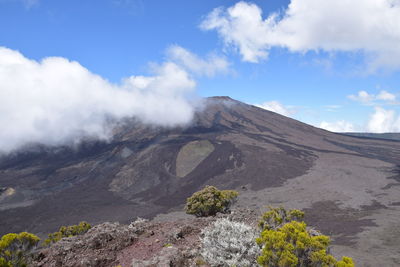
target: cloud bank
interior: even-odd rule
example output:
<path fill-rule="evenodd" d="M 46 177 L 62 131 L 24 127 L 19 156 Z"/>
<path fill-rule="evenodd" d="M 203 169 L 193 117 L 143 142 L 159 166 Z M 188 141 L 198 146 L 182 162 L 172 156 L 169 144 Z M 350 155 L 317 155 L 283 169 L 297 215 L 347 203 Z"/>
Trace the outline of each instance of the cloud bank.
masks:
<path fill-rule="evenodd" d="M 191 121 L 194 111 L 194 107 L 188 99 L 195 89 L 196 84 L 191 75 L 190 69 L 180 62 L 168 61 L 158 65 L 152 65 L 153 76 L 133 76 L 125 78 L 120 84 L 114 84 L 88 70 L 77 62 L 59 57 L 51 57 L 38 61 L 28 59 L 19 52 L 0 46 L 0 152 L 8 152 L 28 143 L 40 143 L 50 145 L 59 145 L 78 141 L 83 137 L 108 138 L 111 130 L 107 123 L 107 118 L 120 119 L 126 117 L 134 117 L 145 123 L 163 126 L 185 125 Z M 191 58 L 199 60 L 197 56 L 182 48 L 176 46 L 174 49 Z M 206 67 L 212 63 L 201 61 Z M 217 73 L 215 68 L 214 70 L 206 75 Z"/>
<path fill-rule="evenodd" d="M 334 132 L 359 132 L 382 133 L 387 133 L 400 132 L 400 115 L 397 114 L 395 110 L 386 109 L 378 106 L 376 106 L 373 111 L 370 115 L 364 126 L 360 127 L 357 127 L 353 124 L 347 121 L 343 120 L 338 121 L 334 122 L 329 122 L 323 121 L 317 127 Z"/>
<path fill-rule="evenodd" d="M 375 111 L 374 112 L 370 117 L 366 128 L 368 132 L 378 133 L 399 132 L 400 130 L 400 116 L 398 116 L 394 110 L 388 110 L 381 107 L 375 107 Z"/>
<path fill-rule="evenodd" d="M 271 14 L 264 19 L 262 15 L 262 10 L 255 4 L 241 1 L 228 8 L 215 8 L 204 20 L 200 26 L 203 30 L 216 30 L 226 45 L 230 46 L 239 51 L 244 61 L 253 62 L 258 62 L 268 57 L 269 50 L 273 47 L 285 48 L 292 52 L 304 53 L 309 51 L 340 52 L 362 52 L 368 60 L 370 72 L 382 67 L 389 68 L 400 68 L 400 50 L 398 45 L 400 41 L 400 1 L 393 0 L 292 0 L 284 12 Z"/>
<path fill-rule="evenodd" d="M 320 128 L 333 132 L 353 132 L 355 131 L 355 127 L 350 123 L 343 120 L 339 121 L 333 122 L 328 122 L 324 121 L 320 123 L 319 128 Z"/>

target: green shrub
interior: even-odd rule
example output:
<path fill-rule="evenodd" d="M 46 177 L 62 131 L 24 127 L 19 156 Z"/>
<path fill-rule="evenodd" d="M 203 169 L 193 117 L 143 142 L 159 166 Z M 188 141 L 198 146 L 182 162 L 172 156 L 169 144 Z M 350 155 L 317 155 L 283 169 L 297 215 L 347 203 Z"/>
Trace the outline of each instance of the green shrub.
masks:
<path fill-rule="evenodd" d="M 27 266 L 27 261 L 29 257 L 31 252 L 37 245 L 40 240 L 36 235 L 26 232 L 22 232 L 18 234 L 14 233 L 7 234 L 1 237 L 0 242 L 0 267 L 18 267 Z"/>
<path fill-rule="evenodd" d="M 289 222 L 294 221 L 301 221 L 304 217 L 304 212 L 303 212 L 299 210 L 290 210 L 288 211 L 282 207 L 277 208 L 269 207 L 269 211 L 265 212 L 262 216 L 261 220 L 259 221 L 259 225 L 262 230 L 271 229 L 276 229 Z"/>
<path fill-rule="evenodd" d="M 260 237 L 256 239 L 257 244 L 262 247 L 262 251 L 257 261 L 261 266 L 268 267 L 331 267 L 354 267 L 353 259 L 344 256 L 341 261 L 337 261 L 329 252 L 330 237 L 323 235 L 316 232 L 311 233 L 307 228 L 306 224 L 297 220 L 301 219 L 304 215 L 301 211 L 295 210 L 287 211 L 282 208 L 271 209 L 263 215 L 260 224 L 262 231 Z"/>
<path fill-rule="evenodd" d="M 90 223 L 85 222 L 81 222 L 77 225 L 67 226 L 61 226 L 58 232 L 53 233 L 49 234 L 47 239 L 44 242 L 45 245 L 50 245 L 48 244 L 54 243 L 60 240 L 65 237 L 70 237 L 86 233 L 91 227 Z"/>
<path fill-rule="evenodd" d="M 213 186 L 207 186 L 203 189 L 195 193 L 190 197 L 187 200 L 185 209 L 187 214 L 191 214 L 197 216 L 197 217 L 212 216 L 219 212 L 223 213 L 228 211 L 232 203 L 234 202 L 238 195 L 238 191 L 228 190 L 219 190 Z"/>

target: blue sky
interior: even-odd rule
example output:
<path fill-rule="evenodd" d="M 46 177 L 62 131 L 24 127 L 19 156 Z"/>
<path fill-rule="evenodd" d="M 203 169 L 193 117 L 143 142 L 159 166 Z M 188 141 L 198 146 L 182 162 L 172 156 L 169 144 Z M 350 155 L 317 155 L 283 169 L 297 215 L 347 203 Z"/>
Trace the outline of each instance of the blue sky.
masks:
<path fill-rule="evenodd" d="M 400 130 L 399 110 L 398 106 L 400 54 L 398 50 L 400 38 L 399 22 L 400 6 L 387 0 L 380 0 L 377 5 L 373 0 L 339 1 L 293 0 L 289 1 L 273 0 L 262 0 L 247 2 L 211 0 L 194 1 L 174 0 L 101 0 L 97 1 L 79 0 L 0 0 L 0 46 L 21 53 L 23 57 L 39 62 L 46 57 L 60 57 L 77 62 L 86 69 L 113 84 L 121 84 L 129 76 L 154 75 L 154 65 L 161 65 L 172 60 L 183 62 L 183 55 L 171 56 L 171 47 L 180 47 L 199 60 L 221 59 L 226 63 L 210 75 L 184 64 L 191 78 L 196 84 L 194 91 L 201 96 L 227 95 L 250 104 L 256 104 L 313 125 L 336 131 L 394 132 Z M 339 2 L 349 6 L 340 7 Z"/>

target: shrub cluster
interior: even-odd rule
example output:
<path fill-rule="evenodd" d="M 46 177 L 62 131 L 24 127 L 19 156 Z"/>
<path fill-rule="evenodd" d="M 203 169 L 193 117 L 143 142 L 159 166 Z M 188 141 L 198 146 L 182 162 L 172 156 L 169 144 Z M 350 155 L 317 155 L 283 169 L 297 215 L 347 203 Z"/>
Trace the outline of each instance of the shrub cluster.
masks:
<path fill-rule="evenodd" d="M 1 237 L 0 242 L 0 267 L 22 267 L 27 266 L 28 257 L 29 257 L 32 250 L 36 247 L 40 240 L 36 235 L 26 232 L 22 232 L 18 234 L 14 233 L 10 233 L 5 235 Z"/>
<path fill-rule="evenodd" d="M 224 218 L 218 220 L 212 225 L 203 230 L 202 235 L 202 249 L 201 254 L 205 261 L 212 266 L 234 266 L 239 267 L 256 266 L 257 264 L 256 260 L 260 252 L 259 246 L 254 242 L 258 232 L 252 227 L 240 222 L 233 222 Z"/>
<path fill-rule="evenodd" d="M 194 215 L 198 217 L 212 216 L 219 212 L 227 212 L 232 204 L 238 196 L 238 192 L 231 190 L 219 190 L 213 186 L 207 186 L 203 189 L 195 193 L 187 199 L 186 208 L 185 206 L 186 213 Z"/>
<path fill-rule="evenodd" d="M 70 237 L 86 233 L 91 227 L 92 226 L 88 223 L 83 221 L 84 222 L 80 222 L 78 225 L 66 226 L 61 226 L 58 232 L 50 233 L 47 238 L 44 242 L 45 245 L 50 245 L 48 244 L 54 243 L 60 240 L 65 237 Z"/>
<path fill-rule="evenodd" d="M 278 208 L 274 208 L 270 207 L 269 211 L 264 213 L 259 223 L 259 231 L 246 224 L 231 221 L 225 218 L 217 220 L 215 223 L 203 230 L 201 239 L 202 245 L 201 255 L 206 262 L 212 266 L 233 266 L 237 267 L 246 266 L 281 267 L 355 267 L 352 258 L 344 257 L 340 260 L 335 259 L 330 253 L 329 248 L 330 242 L 330 238 L 313 229 L 307 227 L 306 223 L 303 222 L 304 213 L 298 210 L 286 210 L 282 207 Z M 212 193 L 216 190 L 212 189 Z"/>
<path fill-rule="evenodd" d="M 344 257 L 338 262 L 329 252 L 330 237 L 319 234 L 312 234 L 307 228 L 306 224 L 297 220 L 301 219 L 305 215 L 301 211 L 295 210 L 287 211 L 282 208 L 270 208 L 270 210 L 263 215 L 260 224 L 262 231 L 260 235 L 256 240 L 257 244 L 262 247 L 262 251 L 257 261 L 261 266 L 270 267 L 304 267 L 313 266 L 317 267 L 321 266 L 328 267 L 354 267 L 353 260 L 348 257 Z"/>

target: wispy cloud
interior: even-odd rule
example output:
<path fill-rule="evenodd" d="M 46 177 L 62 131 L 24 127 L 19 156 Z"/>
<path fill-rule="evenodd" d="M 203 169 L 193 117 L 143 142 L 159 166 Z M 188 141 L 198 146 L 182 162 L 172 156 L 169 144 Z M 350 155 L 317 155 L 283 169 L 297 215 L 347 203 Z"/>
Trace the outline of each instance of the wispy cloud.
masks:
<path fill-rule="evenodd" d="M 324 107 L 326 111 L 332 112 L 336 112 L 338 110 L 342 108 L 342 106 L 340 105 L 325 105 Z"/>
<path fill-rule="evenodd" d="M 201 76 L 206 76 L 210 77 L 214 76 L 218 74 L 225 74 L 230 72 L 230 64 L 226 58 L 215 54 L 210 54 L 205 59 L 201 58 L 188 50 L 177 45 L 172 45 L 167 50 L 167 55 L 169 59 L 180 64 L 184 67 L 188 69 L 195 74 Z"/>
<path fill-rule="evenodd" d="M 277 101 L 269 101 L 259 104 L 255 104 L 255 106 L 274 112 L 280 114 L 284 116 L 290 117 L 296 113 L 296 110 L 292 107 L 286 106 L 281 103 Z"/>
<path fill-rule="evenodd" d="M 396 100 L 396 96 L 395 95 L 384 90 L 382 91 L 380 91 L 380 92 L 376 97 L 377 100 L 390 101 L 392 102 Z"/>
<path fill-rule="evenodd" d="M 346 97 L 354 101 L 360 102 L 367 105 L 376 105 L 378 100 L 384 103 L 395 103 L 397 96 L 394 94 L 387 91 L 383 90 L 376 94 L 371 94 L 365 91 L 360 91 L 355 95 L 350 95 Z"/>

